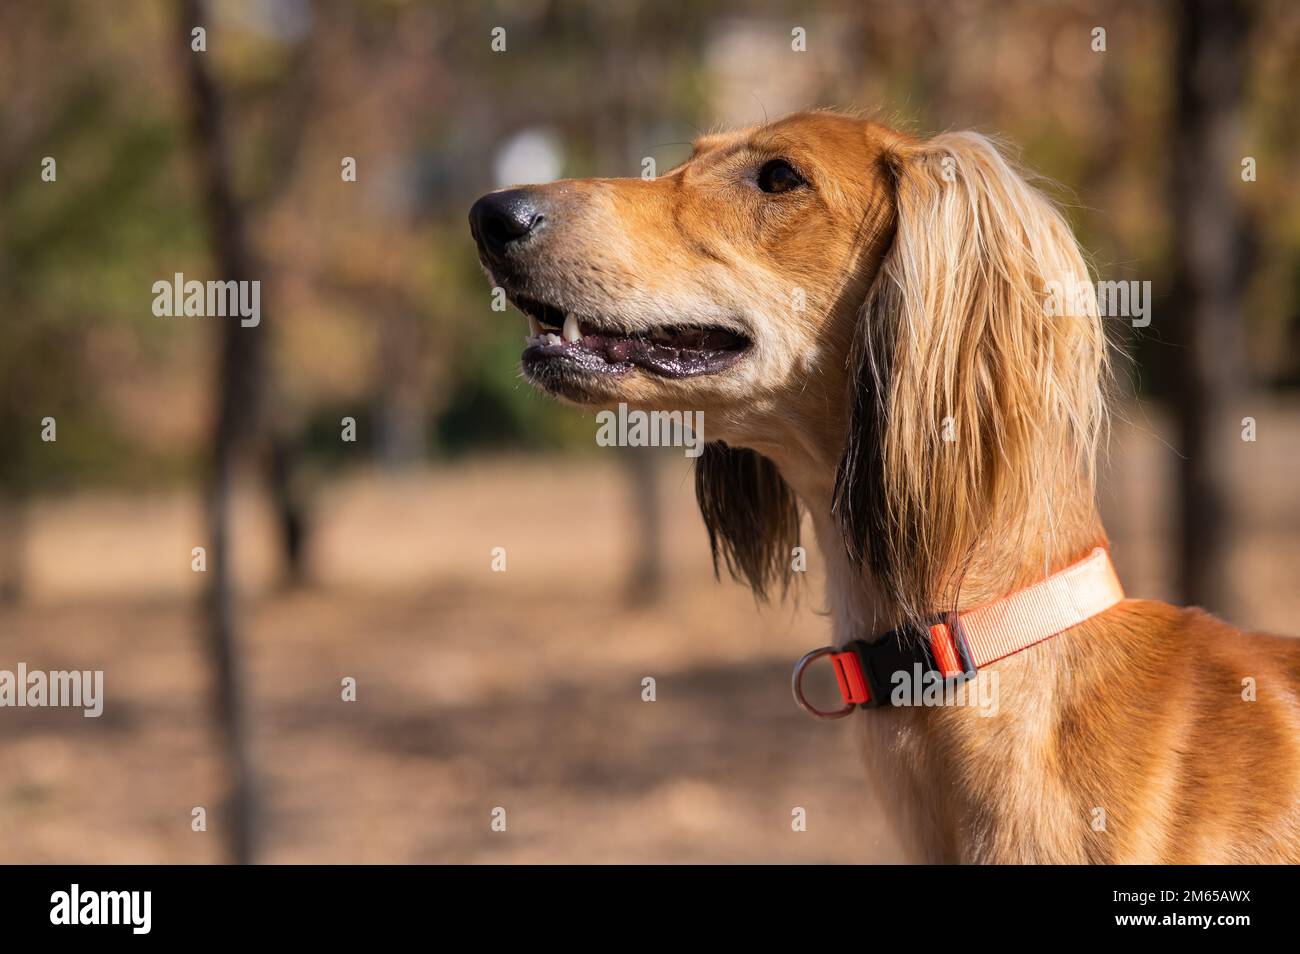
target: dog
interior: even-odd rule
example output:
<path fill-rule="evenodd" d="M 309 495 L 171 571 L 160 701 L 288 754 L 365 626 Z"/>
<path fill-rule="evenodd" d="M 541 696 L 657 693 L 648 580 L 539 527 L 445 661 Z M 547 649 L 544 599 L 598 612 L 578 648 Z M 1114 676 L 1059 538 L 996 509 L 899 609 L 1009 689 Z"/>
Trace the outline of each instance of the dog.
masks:
<path fill-rule="evenodd" d="M 1115 595 L 1055 624 L 1062 632 L 1020 633 L 1052 624 L 1022 610 L 1033 591 L 1069 603 L 1057 583 L 1087 565 L 1102 594 L 1116 590 L 1095 498 L 1095 461 L 1107 418 L 1109 350 L 1095 301 L 1054 309 L 1047 289 L 1088 283 L 1089 273 L 1071 230 L 1054 204 L 983 135 L 954 131 L 923 140 L 872 121 L 820 110 L 699 139 L 687 161 L 654 179 L 582 179 L 492 192 L 473 204 L 470 229 L 489 277 L 528 318 L 522 373 L 536 388 L 576 406 L 704 412 L 709 440 L 696 464 L 696 488 L 714 559 L 762 599 L 786 591 L 805 512 L 824 562 L 835 646 L 842 692 L 859 691 L 849 670 L 887 644 L 948 675 L 935 656 L 908 648 L 940 617 L 958 651 L 962 623 L 1009 605 L 1001 620 L 1020 651 L 977 667 L 963 652 L 954 672 L 975 686 L 997 677 L 999 706 L 993 717 L 970 707 L 883 705 L 861 713 L 868 775 L 917 860 L 944 863 L 1300 863 L 1300 640 L 1240 631 L 1202 611 Z"/>

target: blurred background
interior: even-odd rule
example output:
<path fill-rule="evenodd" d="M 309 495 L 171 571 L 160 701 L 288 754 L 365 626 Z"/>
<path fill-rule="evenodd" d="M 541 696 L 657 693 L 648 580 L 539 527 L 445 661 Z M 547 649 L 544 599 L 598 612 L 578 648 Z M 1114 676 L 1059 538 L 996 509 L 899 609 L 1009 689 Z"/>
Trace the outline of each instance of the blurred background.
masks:
<path fill-rule="evenodd" d="M 303 0 L 48 0 L 0 7 L 0 669 L 104 669 L 105 715 L 47 709 L 0 710 L 0 862 L 610 862 L 895 861 L 900 853 L 864 787 L 851 724 L 812 722 L 788 698 L 790 663 L 827 639 L 816 551 L 796 598 L 763 608 L 734 582 L 714 582 L 682 452 L 597 448 L 594 417 L 542 400 L 517 378 L 524 319 L 495 311 L 465 225 L 471 200 L 496 186 L 568 176 L 633 176 L 680 162 L 699 133 L 818 105 L 859 111 L 922 135 L 962 127 L 1001 135 L 1051 181 L 1102 280 L 1152 282 L 1150 325 L 1112 319 L 1120 394 L 1101 497 L 1128 593 L 1206 605 L 1245 628 L 1298 631 L 1300 399 L 1300 7 L 1292 3 L 863 0 L 448 3 Z M 153 315 L 154 281 L 186 278 L 260 280 L 262 323 Z M 792 808 L 807 809 L 807 832 L 791 831 Z M 656 679 L 657 702 L 641 701 L 644 678 Z M 191 829 L 196 806 L 208 810 L 207 831 Z M 496 807 L 507 810 L 507 832 L 490 828 Z M 341 700 L 343 679 L 356 679 L 356 702 Z"/>

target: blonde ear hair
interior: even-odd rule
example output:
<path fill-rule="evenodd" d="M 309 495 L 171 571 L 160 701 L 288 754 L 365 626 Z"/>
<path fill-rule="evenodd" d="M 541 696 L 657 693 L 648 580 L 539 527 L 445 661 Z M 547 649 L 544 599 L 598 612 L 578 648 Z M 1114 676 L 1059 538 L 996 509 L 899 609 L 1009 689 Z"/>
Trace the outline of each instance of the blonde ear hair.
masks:
<path fill-rule="evenodd" d="M 1094 298 L 1079 295 L 1075 314 L 1055 314 L 1049 289 L 1089 282 L 1088 270 L 1070 229 L 1053 204 L 1022 177 L 986 137 L 964 131 L 892 148 L 883 164 L 893 181 L 896 210 L 894 238 L 865 301 L 855 344 L 849 434 L 836 482 L 835 508 L 851 557 L 867 564 L 904 612 L 917 617 L 955 607 L 962 577 L 988 547 L 1042 547 L 1043 526 L 1029 514 L 1051 515 L 1057 503 L 1047 498 L 1065 486 L 1085 495 L 1091 508 L 1096 444 L 1105 418 L 1106 345 Z"/>

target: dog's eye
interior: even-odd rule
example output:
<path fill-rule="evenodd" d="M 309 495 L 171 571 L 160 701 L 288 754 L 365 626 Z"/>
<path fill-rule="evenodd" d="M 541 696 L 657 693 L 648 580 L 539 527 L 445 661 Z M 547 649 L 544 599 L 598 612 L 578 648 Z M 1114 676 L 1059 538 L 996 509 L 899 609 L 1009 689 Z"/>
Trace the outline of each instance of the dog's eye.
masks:
<path fill-rule="evenodd" d="M 784 193 L 801 185 L 805 182 L 792 167 L 785 160 L 776 159 L 768 162 L 761 168 L 758 174 L 757 181 L 761 190 L 767 193 Z"/>

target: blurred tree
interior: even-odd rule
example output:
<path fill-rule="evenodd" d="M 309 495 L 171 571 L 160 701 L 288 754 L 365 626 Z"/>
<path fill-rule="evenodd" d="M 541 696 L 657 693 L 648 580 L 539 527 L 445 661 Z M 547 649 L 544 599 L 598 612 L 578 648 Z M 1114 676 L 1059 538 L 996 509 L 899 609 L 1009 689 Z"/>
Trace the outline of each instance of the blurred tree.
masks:
<path fill-rule="evenodd" d="M 215 383 L 217 397 L 211 444 L 211 465 L 205 494 L 208 528 L 208 564 L 204 604 L 208 647 L 214 670 L 216 718 L 221 731 L 230 788 L 227 802 L 231 859 L 240 865 L 254 861 L 256 849 L 257 795 L 248 736 L 247 709 L 240 651 L 239 620 L 235 589 L 231 519 L 233 490 L 240 456 L 257 438 L 262 391 L 265 322 L 246 329 L 239 321 L 225 320 L 218 323 L 219 353 Z M 209 23 L 202 0 L 180 0 L 178 7 L 178 49 L 186 67 L 192 130 L 212 240 L 213 256 L 222 281 L 250 282 L 258 275 L 247 236 L 243 210 L 232 188 L 228 138 L 221 95 L 208 69 L 206 53 L 190 51 L 191 29 Z"/>
<path fill-rule="evenodd" d="M 1175 97 L 1171 202 L 1175 275 L 1173 316 L 1178 339 L 1177 408 L 1182 455 L 1179 479 L 1178 576 L 1182 602 L 1228 614 L 1232 606 L 1231 554 L 1234 531 L 1233 445 L 1240 441 L 1239 405 L 1245 374 L 1242 298 L 1246 282 L 1247 225 L 1234 186 L 1240 172 L 1249 11 L 1238 0 L 1187 0 L 1170 5 L 1175 20 L 1176 46 L 1173 65 Z"/>

